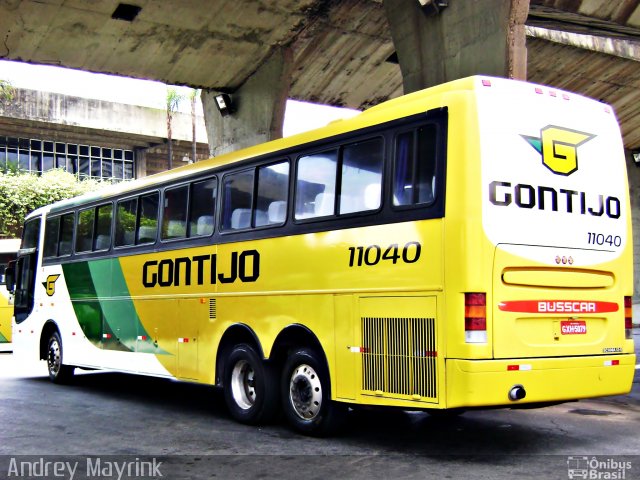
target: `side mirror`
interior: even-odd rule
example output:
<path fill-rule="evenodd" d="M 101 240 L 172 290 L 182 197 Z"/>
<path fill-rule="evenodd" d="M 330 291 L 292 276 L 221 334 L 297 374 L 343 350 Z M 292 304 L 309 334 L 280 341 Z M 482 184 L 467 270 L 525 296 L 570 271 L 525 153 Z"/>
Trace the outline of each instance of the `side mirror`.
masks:
<path fill-rule="evenodd" d="M 16 260 L 9 262 L 5 270 L 5 282 L 7 291 L 12 294 L 15 292 L 15 272 Z"/>

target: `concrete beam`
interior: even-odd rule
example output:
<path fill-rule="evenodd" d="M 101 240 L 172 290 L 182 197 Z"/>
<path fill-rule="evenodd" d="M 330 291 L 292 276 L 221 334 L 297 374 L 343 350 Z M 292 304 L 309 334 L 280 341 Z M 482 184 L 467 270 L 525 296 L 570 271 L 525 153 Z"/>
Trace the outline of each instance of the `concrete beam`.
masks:
<path fill-rule="evenodd" d="M 123 136 L 150 137 L 152 142 L 161 141 L 167 137 L 166 110 L 66 95 L 55 93 L 16 88 L 13 99 L 8 102 L 0 103 L 0 123 L 7 119 L 11 122 L 21 121 L 32 123 L 36 122 L 66 126 L 75 129 L 91 129 L 98 132 L 108 132 L 112 137 L 114 132 Z M 192 115 L 178 112 L 174 116 L 172 127 L 174 140 L 192 141 Z M 206 134 L 202 117 L 198 115 L 196 119 L 196 138 L 202 142 L 206 141 Z"/>
<path fill-rule="evenodd" d="M 383 0 L 403 77 L 404 92 L 408 93 L 424 88 L 471 75 L 480 74 L 521 79 L 526 79 L 526 47 L 525 22 L 528 14 L 529 0 L 449 0 L 449 6 L 437 14 L 428 15 L 417 0 Z"/>
<path fill-rule="evenodd" d="M 231 95 L 235 112 L 226 116 L 221 115 L 216 105 L 215 96 L 220 92 L 210 91 L 203 91 L 201 95 L 209 144 L 210 154 L 215 156 L 282 137 L 282 131 L 287 98 L 289 92 L 293 60 L 292 51 L 286 47 L 276 50 L 266 62 L 235 92 Z"/>
<path fill-rule="evenodd" d="M 526 26 L 526 33 L 529 37 L 541 39 L 560 44 L 614 56 L 635 61 L 640 61 L 640 44 L 624 39 L 584 34 L 555 30 L 540 27 L 530 26 Z"/>

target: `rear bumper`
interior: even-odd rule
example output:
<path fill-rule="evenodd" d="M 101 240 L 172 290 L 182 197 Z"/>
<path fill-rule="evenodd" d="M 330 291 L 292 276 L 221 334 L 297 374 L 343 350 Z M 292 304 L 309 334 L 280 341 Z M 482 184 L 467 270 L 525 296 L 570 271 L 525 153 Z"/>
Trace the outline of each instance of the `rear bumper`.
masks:
<path fill-rule="evenodd" d="M 631 390 L 635 368 L 636 354 L 621 354 L 596 356 L 530 359 L 475 360 L 446 359 L 446 407 L 451 408 L 457 407 L 510 406 L 529 403 L 564 401 L 603 396 L 625 394 Z M 526 398 L 512 402 L 509 398 L 509 391 L 516 385 L 521 385 L 526 390 Z"/>

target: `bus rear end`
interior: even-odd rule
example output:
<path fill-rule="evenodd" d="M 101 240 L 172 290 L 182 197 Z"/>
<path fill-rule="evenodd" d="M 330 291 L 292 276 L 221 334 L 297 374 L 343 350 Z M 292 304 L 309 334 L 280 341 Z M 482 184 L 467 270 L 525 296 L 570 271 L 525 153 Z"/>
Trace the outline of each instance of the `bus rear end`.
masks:
<path fill-rule="evenodd" d="M 636 363 L 631 331 L 632 261 L 632 243 L 629 198 L 624 152 L 619 128 L 611 106 L 552 88 L 500 79 L 478 78 L 475 88 L 481 164 L 480 196 L 481 231 L 475 241 L 485 244 L 486 258 L 479 265 L 486 286 L 465 294 L 466 327 L 465 338 L 469 352 L 484 352 L 474 359 L 448 361 L 448 407 L 547 403 L 626 393 L 630 390 Z"/>

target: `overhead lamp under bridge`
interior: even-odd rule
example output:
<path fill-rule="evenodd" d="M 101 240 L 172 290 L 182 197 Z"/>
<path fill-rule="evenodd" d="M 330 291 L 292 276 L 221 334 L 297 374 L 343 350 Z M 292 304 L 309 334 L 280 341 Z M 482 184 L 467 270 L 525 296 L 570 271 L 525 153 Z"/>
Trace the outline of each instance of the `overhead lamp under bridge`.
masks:
<path fill-rule="evenodd" d="M 442 10 L 448 6 L 448 0 L 417 0 L 422 8 L 424 13 L 428 15 L 435 15 L 439 14 Z"/>
<path fill-rule="evenodd" d="M 222 93 L 214 96 L 216 105 L 220 113 L 223 117 L 231 114 L 235 112 L 235 106 L 230 95 L 225 93 Z"/>

